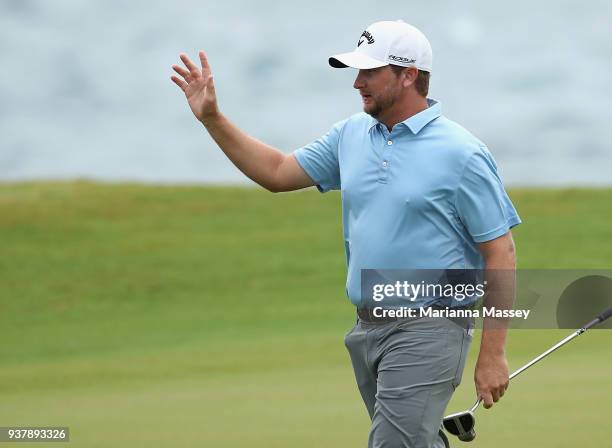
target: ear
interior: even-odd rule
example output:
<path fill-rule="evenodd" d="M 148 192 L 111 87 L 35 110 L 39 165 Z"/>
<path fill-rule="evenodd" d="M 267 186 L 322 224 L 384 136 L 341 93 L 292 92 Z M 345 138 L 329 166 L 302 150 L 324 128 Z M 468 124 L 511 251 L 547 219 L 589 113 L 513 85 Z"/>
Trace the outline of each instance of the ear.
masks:
<path fill-rule="evenodd" d="M 415 67 L 409 67 L 402 70 L 402 74 L 404 78 L 402 83 L 403 87 L 408 87 L 413 84 L 416 80 L 418 76 L 418 69 Z"/>

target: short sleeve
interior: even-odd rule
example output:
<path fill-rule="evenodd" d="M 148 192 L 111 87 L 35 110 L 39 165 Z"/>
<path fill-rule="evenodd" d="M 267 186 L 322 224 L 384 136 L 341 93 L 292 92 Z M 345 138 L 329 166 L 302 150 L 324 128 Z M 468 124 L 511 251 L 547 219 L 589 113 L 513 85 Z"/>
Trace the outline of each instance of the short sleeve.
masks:
<path fill-rule="evenodd" d="M 344 120 L 334 125 L 326 134 L 294 152 L 294 156 L 300 165 L 317 186 L 322 193 L 332 190 L 336 190 L 340 189 L 340 174 L 338 158 L 338 146 L 342 130 L 346 120 Z"/>
<path fill-rule="evenodd" d="M 455 207 L 459 218 L 476 244 L 489 241 L 504 235 L 513 227 L 521 223 L 520 218 L 505 190 L 497 171 L 497 166 L 491 154 L 485 147 L 481 147 L 479 151 L 472 155 L 465 166 L 456 194 Z"/>

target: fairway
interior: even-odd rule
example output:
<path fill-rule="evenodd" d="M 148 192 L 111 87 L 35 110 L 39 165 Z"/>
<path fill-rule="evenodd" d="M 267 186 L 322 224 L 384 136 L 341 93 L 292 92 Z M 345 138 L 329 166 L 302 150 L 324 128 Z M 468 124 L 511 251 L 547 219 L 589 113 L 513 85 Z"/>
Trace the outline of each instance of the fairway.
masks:
<path fill-rule="evenodd" d="M 345 271 L 339 194 L 310 191 L 274 195 L 258 189 L 243 188 L 42 182 L 0 185 L 0 230 L 2 237 L 0 271 L 0 426 L 69 426 L 74 447 L 365 447 L 369 421 L 355 384 L 343 337 L 354 322 L 354 311 L 344 294 Z M 612 389 L 612 332 L 600 330 L 587 333 L 517 379 L 499 405 L 478 411 L 475 443 L 452 446 L 509 448 L 523 446 L 543 447 L 612 446 L 608 431 Z M 602 190 L 510 190 L 510 195 L 524 223 L 515 230 L 519 268 L 612 268 L 612 190 Z M 514 330 L 509 334 L 508 357 L 511 371 L 570 333 L 564 330 Z M 472 376 L 478 342 L 475 338 L 462 383 L 447 410 L 454 413 L 474 404 Z M 36 447 L 42 445 L 20 443 L 1 446 Z"/>

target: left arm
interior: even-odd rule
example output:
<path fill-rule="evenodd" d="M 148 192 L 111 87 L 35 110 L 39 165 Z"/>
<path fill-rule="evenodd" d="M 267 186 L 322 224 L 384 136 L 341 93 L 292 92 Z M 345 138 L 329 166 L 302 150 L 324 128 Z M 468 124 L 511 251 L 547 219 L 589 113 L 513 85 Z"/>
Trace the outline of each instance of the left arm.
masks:
<path fill-rule="evenodd" d="M 488 316 L 484 321 L 479 354 L 474 375 L 477 396 L 483 399 L 485 409 L 489 408 L 503 396 L 509 383 L 508 365 L 505 352 L 508 319 L 498 319 Z M 485 277 L 487 281 L 487 294 L 483 305 L 488 308 L 493 307 L 507 309 L 512 309 L 514 298 L 514 278 L 516 263 L 515 248 L 511 232 L 507 233 L 493 240 L 479 244 L 479 249 L 485 261 Z"/>

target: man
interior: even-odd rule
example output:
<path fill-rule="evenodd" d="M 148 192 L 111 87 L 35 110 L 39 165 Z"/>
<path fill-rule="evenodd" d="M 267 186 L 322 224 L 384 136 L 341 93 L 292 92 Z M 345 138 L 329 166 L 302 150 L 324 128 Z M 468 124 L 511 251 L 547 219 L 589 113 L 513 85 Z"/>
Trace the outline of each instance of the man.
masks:
<path fill-rule="evenodd" d="M 458 269 L 515 270 L 514 244 L 509 229 L 521 222 L 502 186 L 494 160 L 485 145 L 455 123 L 442 116 L 440 104 L 427 98 L 433 56 L 428 40 L 419 30 L 399 20 L 373 23 L 359 38 L 356 50 L 329 58 L 331 67 L 352 67 L 359 70 L 353 87 L 361 93 L 364 111 L 334 125 L 326 135 L 288 155 L 241 132 L 218 109 L 212 73 L 204 53 L 200 52 L 201 69 L 184 54 L 179 55 L 186 67 L 172 66 L 179 75 L 171 78 L 184 91 L 191 109 L 229 159 L 247 176 L 271 192 L 289 191 L 316 185 L 321 192 L 342 189 L 344 235 L 348 267 L 347 294 L 358 309 L 358 322 L 345 338 L 362 396 L 372 420 L 369 447 L 448 447 L 448 441 L 439 429 L 445 408 L 460 380 L 471 337 L 471 326 L 459 326 L 447 319 L 423 318 L 416 319 L 378 318 L 364 304 L 361 289 L 361 269 Z M 494 319 L 485 319 L 479 355 L 475 371 L 476 391 L 487 409 L 500 399 L 509 384 L 505 349 L 506 328 Z M 427 306 L 444 305 L 442 301 L 432 301 Z M 491 277 L 499 288 L 505 285 Z"/>

